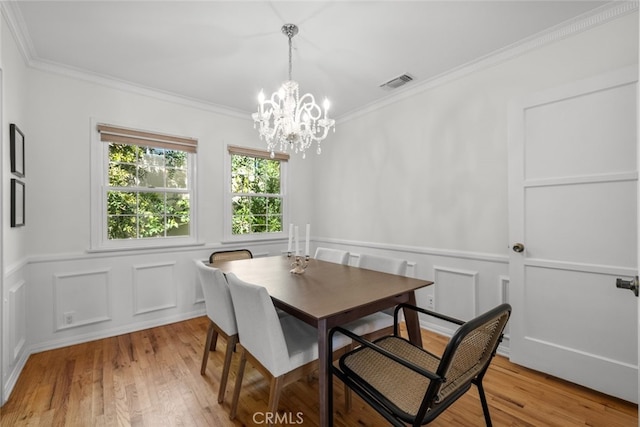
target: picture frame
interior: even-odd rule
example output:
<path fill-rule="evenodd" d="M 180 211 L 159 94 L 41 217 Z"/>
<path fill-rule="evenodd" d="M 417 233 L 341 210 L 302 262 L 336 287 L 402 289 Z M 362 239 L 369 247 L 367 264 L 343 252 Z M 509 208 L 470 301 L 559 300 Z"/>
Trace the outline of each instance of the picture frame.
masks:
<path fill-rule="evenodd" d="M 11 172 L 15 175 L 21 177 L 25 177 L 25 137 L 22 131 L 18 127 L 18 126 L 12 123 L 10 126 L 10 144 L 11 166 Z"/>
<path fill-rule="evenodd" d="M 25 183 L 17 179 L 13 178 L 11 180 L 11 227 L 20 227 L 25 225 Z"/>

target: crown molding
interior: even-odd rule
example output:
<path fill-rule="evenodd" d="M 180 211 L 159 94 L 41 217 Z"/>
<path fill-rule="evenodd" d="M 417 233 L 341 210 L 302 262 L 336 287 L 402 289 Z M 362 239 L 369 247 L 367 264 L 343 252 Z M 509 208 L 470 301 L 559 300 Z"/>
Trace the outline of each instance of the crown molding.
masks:
<path fill-rule="evenodd" d="M 483 56 L 425 81 L 404 88 L 384 98 L 342 115 L 335 120 L 339 124 L 367 114 L 420 93 L 450 82 L 483 69 L 499 64 L 531 51 L 605 23 L 638 10 L 639 0 L 631 1 L 614 1 L 601 6 L 541 32 Z"/>
<path fill-rule="evenodd" d="M 168 102 L 232 117 L 249 121 L 251 118 L 249 113 L 220 105 L 193 98 L 188 97 L 133 83 L 102 74 L 89 72 L 85 70 L 49 61 L 32 59 L 29 63 L 29 66 L 38 70 L 61 75 L 68 77 L 127 92 L 145 96 Z"/>
<path fill-rule="evenodd" d="M 9 1 L 0 1 L 0 11 L 7 23 L 9 29 L 12 34 L 14 39 L 18 45 L 18 49 L 27 65 L 31 65 L 31 59 L 37 56 L 35 48 L 30 37 L 29 37 L 26 25 L 17 5 L 17 2 Z"/>
<path fill-rule="evenodd" d="M 6 21 L 26 65 L 31 68 L 72 78 L 119 90 L 149 97 L 189 107 L 203 110 L 249 121 L 251 117 L 247 112 L 216 104 L 156 89 L 126 81 L 109 76 L 95 73 L 50 61 L 39 59 L 37 52 L 32 42 L 22 15 L 15 1 L 0 1 L 0 10 Z"/>

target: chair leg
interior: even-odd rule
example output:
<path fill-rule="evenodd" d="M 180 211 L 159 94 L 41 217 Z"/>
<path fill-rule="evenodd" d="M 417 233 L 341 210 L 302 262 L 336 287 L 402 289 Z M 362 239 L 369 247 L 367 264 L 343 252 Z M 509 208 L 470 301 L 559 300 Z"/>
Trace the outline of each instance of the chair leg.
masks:
<path fill-rule="evenodd" d="M 215 331 L 213 322 L 210 322 L 207 334 L 206 340 L 203 357 L 201 367 L 201 375 L 205 375 L 206 368 L 209 356 L 211 350 L 215 351 L 215 349 L 217 338 L 217 332 Z"/>
<path fill-rule="evenodd" d="M 344 393 L 344 399 L 345 413 L 349 413 L 352 408 L 352 391 L 347 385 L 343 383 Z M 350 343 L 341 350 L 341 356 L 353 350 L 357 347 L 357 344 L 353 342 Z"/>
<path fill-rule="evenodd" d="M 215 351 L 216 349 L 217 342 L 218 336 L 218 332 L 214 327 L 214 331 L 213 333 L 211 342 L 210 347 L 210 351 Z"/>
<path fill-rule="evenodd" d="M 282 375 L 278 377 L 273 377 L 270 382 L 270 389 L 268 409 L 268 413 L 276 415 L 280 396 L 283 387 L 284 381 L 284 376 Z M 274 424 L 269 423 L 269 427 L 270 427 Z"/>
<path fill-rule="evenodd" d="M 239 398 L 246 362 L 246 354 L 244 348 L 241 351 L 241 356 L 238 368 L 235 387 L 233 395 L 231 407 L 230 412 L 230 419 L 235 419 L 236 415 Z"/>
<path fill-rule="evenodd" d="M 352 407 L 352 397 L 351 390 L 345 383 L 344 385 L 344 390 L 345 408 L 345 412 L 348 413 L 351 411 Z"/>
<path fill-rule="evenodd" d="M 226 348 L 225 359 L 222 372 L 218 394 L 218 403 L 222 403 L 226 392 L 226 386 L 230 369 L 232 358 L 233 353 L 235 350 L 236 343 L 238 342 L 238 335 L 234 335 L 227 338 Z"/>
<path fill-rule="evenodd" d="M 479 394 L 481 403 L 483 410 L 484 415 L 486 424 L 487 427 L 492 427 L 491 417 L 490 416 L 489 409 L 481 380 L 475 383 L 478 389 Z"/>
<path fill-rule="evenodd" d="M 334 368 L 333 359 L 328 361 L 329 376 L 329 380 L 327 384 L 327 393 L 329 397 L 327 404 L 328 422 L 328 427 L 333 427 L 334 423 Z M 345 407 L 347 403 L 345 394 Z M 333 358 L 333 355 L 330 357 Z"/>

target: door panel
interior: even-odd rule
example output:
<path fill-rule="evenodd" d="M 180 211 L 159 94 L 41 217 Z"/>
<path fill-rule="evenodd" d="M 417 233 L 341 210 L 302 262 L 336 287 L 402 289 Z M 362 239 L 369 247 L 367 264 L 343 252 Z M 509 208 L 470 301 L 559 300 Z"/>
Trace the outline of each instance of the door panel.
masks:
<path fill-rule="evenodd" d="M 510 252 L 510 294 L 513 307 L 510 341 L 511 359 L 515 362 L 633 402 L 638 400 L 638 311 L 636 298 L 631 291 L 616 289 L 616 277 L 629 278 L 637 274 L 638 247 L 636 86 L 637 66 L 534 95 L 512 107 L 510 118 L 509 153 L 509 231 L 512 244 L 519 241 L 526 247 L 522 253 Z"/>
<path fill-rule="evenodd" d="M 525 221 L 527 257 L 593 264 L 600 264 L 627 267 L 635 267 L 637 258 L 636 243 L 637 212 L 636 203 L 636 181 L 618 181 L 613 182 L 572 184 L 525 188 Z M 610 226 L 603 227 L 604 223 Z"/>
<path fill-rule="evenodd" d="M 527 266 L 525 270 L 525 282 L 537 284 L 526 288 L 525 315 L 528 320 L 526 340 L 537 340 L 540 345 L 561 347 L 568 352 L 574 352 L 588 354 L 595 358 L 609 359 L 623 365 L 635 365 L 637 361 L 635 352 L 636 340 L 620 339 L 625 336 L 629 337 L 635 333 L 635 326 L 633 322 L 629 322 L 628 313 L 635 312 L 635 299 L 613 286 L 603 286 L 602 283 L 613 284 L 617 276 L 605 274 L 537 266 Z M 610 329 L 611 324 L 616 325 L 614 334 Z M 539 307 L 545 307 L 545 311 L 540 311 Z M 562 369 L 557 372 L 562 375 Z"/>
<path fill-rule="evenodd" d="M 635 170 L 636 152 L 636 141 L 635 126 L 628 125 L 635 122 L 635 93 L 626 85 L 602 88 L 589 93 L 568 95 L 558 94 L 564 98 L 548 100 L 549 102 L 527 108 L 525 112 L 526 137 L 525 176 L 526 180 L 552 177 L 594 175 L 624 170 Z"/>

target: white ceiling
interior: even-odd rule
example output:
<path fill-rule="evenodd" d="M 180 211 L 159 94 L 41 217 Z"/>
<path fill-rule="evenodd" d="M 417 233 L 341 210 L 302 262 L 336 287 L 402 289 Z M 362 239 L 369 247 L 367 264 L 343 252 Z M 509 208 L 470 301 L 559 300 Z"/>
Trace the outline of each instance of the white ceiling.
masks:
<path fill-rule="evenodd" d="M 32 63 L 105 77 L 249 114 L 255 109 L 257 93 L 263 88 L 269 95 L 287 78 L 288 56 L 287 38 L 279 30 L 284 23 L 296 23 L 301 30 L 293 40 L 293 79 L 300 83 L 301 92 L 312 92 L 317 98 L 330 97 L 333 117 L 342 116 L 393 95 L 378 86 L 405 72 L 416 78 L 400 91 L 419 84 L 573 19 L 607 3 L 594 1 L 248 1 L 62 1 L 13 1 L 7 8 L 26 57 Z"/>

